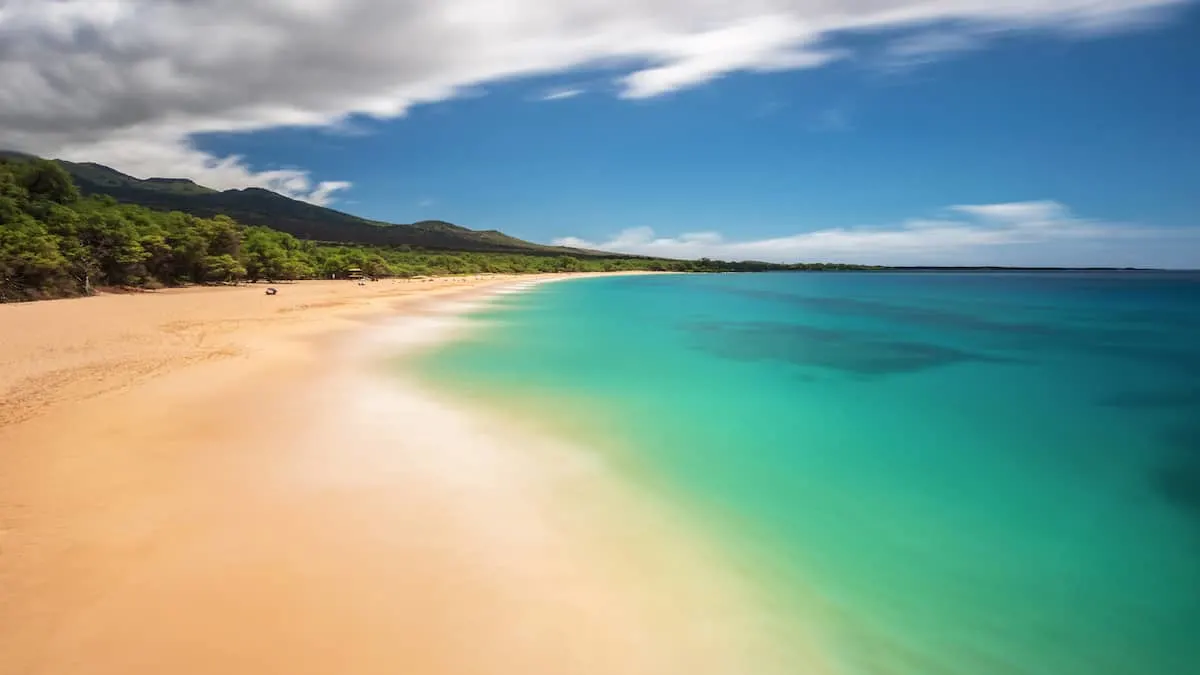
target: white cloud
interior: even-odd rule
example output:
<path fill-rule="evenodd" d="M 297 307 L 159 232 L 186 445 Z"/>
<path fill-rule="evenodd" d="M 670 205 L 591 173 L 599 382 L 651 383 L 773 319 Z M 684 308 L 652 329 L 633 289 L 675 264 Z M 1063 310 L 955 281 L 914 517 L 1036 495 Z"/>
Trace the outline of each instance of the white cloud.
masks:
<path fill-rule="evenodd" d="M 566 99 L 576 97 L 586 92 L 582 89 L 576 88 L 565 88 L 561 89 L 551 90 L 543 95 L 540 100 L 545 101 L 550 101 Z"/>
<path fill-rule="evenodd" d="M 746 18 L 724 26 L 682 35 L 664 35 L 664 41 L 657 48 L 659 65 L 637 71 L 622 78 L 623 89 L 622 96 L 629 98 L 646 98 L 693 86 L 733 72 L 742 71 L 768 72 L 816 67 L 845 56 L 845 51 L 819 49 L 813 45 L 819 35 L 797 18 L 787 14 Z"/>
<path fill-rule="evenodd" d="M 659 237 L 648 227 L 627 229 L 608 241 L 596 242 L 569 236 L 554 241 L 558 245 L 635 254 L 690 259 L 756 260 L 778 262 L 839 262 L 892 265 L 991 265 L 1200 267 L 1200 228 L 1166 229 L 1082 219 L 1072 215 L 1066 207 L 1052 200 L 949 207 L 941 218 L 911 219 L 890 227 L 832 228 L 767 239 L 734 241 L 714 232 L 689 233 L 671 237 Z"/>
<path fill-rule="evenodd" d="M 886 49 L 886 60 L 888 65 L 894 67 L 906 67 L 928 62 L 950 53 L 968 51 L 981 48 L 990 36 L 974 27 L 959 27 L 958 30 L 938 29 L 923 31 L 894 40 Z"/>
<path fill-rule="evenodd" d="M 352 186 L 348 181 L 312 181 L 308 172 L 296 169 L 283 169 L 252 171 L 239 156 L 216 157 L 197 150 L 182 137 L 121 131 L 101 140 L 60 146 L 50 156 L 75 161 L 99 161 L 136 176 L 189 177 L 206 186 L 218 189 L 260 187 L 319 205 L 331 204 L 336 193 Z"/>
<path fill-rule="evenodd" d="M 306 194 L 306 200 L 317 205 L 325 205 L 332 202 L 333 193 L 350 188 L 352 184 L 346 181 L 322 181 L 314 188 Z M 307 188 L 307 184 L 299 190 L 302 192 Z"/>
<path fill-rule="evenodd" d="M 304 171 L 256 171 L 237 158 L 215 158 L 196 149 L 192 139 L 199 133 L 249 131 L 288 126 L 336 127 L 352 114 L 383 119 L 402 115 L 413 105 L 461 96 L 491 82 L 592 66 L 624 68 L 617 78 L 620 96 L 640 99 L 694 86 L 731 73 L 810 68 L 855 55 L 830 45 L 830 39 L 843 31 L 902 31 L 901 35 L 956 27 L 941 45 L 967 42 L 1000 30 L 1035 29 L 1074 34 L 1118 30 L 1150 21 L 1187 0 L 621 0 L 397 0 L 0 0 L 0 147 L 106 163 L 134 175 L 186 176 L 215 187 L 259 185 L 311 200 L 328 200 L 342 182 L 314 183 Z M 931 49 L 900 45 L 900 52 Z"/>

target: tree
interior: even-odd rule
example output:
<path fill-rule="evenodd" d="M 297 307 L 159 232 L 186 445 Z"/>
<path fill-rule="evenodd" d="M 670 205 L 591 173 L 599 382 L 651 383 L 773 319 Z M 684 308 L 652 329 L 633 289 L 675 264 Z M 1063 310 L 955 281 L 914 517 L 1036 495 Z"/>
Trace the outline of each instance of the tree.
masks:
<path fill-rule="evenodd" d="M 235 282 L 243 278 L 292 279 L 319 276 L 344 276 L 349 268 L 358 268 L 375 277 L 397 274 L 403 276 L 492 272 L 533 273 L 537 272 L 648 269 L 680 270 L 705 269 L 744 271 L 772 268 L 764 263 L 687 262 L 638 258 L 605 258 L 528 254 L 414 250 L 407 246 L 357 246 L 304 241 L 267 227 L 246 227 L 225 215 L 203 218 L 179 212 L 159 212 L 140 206 L 121 204 L 107 196 L 80 197 L 68 174 L 55 162 L 0 159 L 0 302 L 75 295 L 89 292 L 91 284 L 150 286 L 213 282 Z"/>
<path fill-rule="evenodd" d="M 234 221 L 225 215 L 219 215 L 211 219 L 200 221 L 200 228 L 207 242 L 207 247 L 209 255 L 229 255 L 235 259 L 240 257 L 242 240 L 241 227 Z"/>
<path fill-rule="evenodd" d="M 376 254 L 368 257 L 365 261 L 362 268 L 365 274 L 370 277 L 375 278 L 386 276 L 390 276 L 391 270 L 386 262 L 380 255 Z"/>
<path fill-rule="evenodd" d="M 161 284 L 166 280 L 170 280 L 174 276 L 173 267 L 174 262 L 173 253 L 173 248 L 164 235 L 159 232 L 151 232 L 140 236 L 139 243 L 146 256 L 143 264 L 148 276 Z"/>
<path fill-rule="evenodd" d="M 582 270 L 582 265 L 578 258 L 566 255 L 557 257 L 556 271 L 565 272 L 577 272 Z"/>
<path fill-rule="evenodd" d="M 213 256 L 207 256 L 204 260 L 205 280 L 230 283 L 235 283 L 246 275 L 246 268 L 230 254 L 222 254 Z"/>
<path fill-rule="evenodd" d="M 66 272 L 67 262 L 58 249 L 56 238 L 42 224 L 26 216 L 16 221 L 5 222 L 0 229 L 0 301 L 9 301 L 57 295 L 62 286 L 72 284 Z"/>
<path fill-rule="evenodd" d="M 34 159 L 25 163 L 22 171 L 21 181 L 32 200 L 43 200 L 63 204 L 76 201 L 79 197 L 79 192 L 70 175 L 56 162 L 43 159 Z"/>
<path fill-rule="evenodd" d="M 281 278 L 290 280 L 310 278 L 315 275 L 315 271 L 312 265 L 302 258 L 298 257 L 290 257 L 284 261 L 283 265 Z"/>
<path fill-rule="evenodd" d="M 287 278 L 285 269 L 288 261 L 288 251 L 280 240 L 280 235 L 286 236 L 261 227 L 246 228 L 244 237 L 243 250 L 247 277 L 252 280 L 263 279 L 273 280 Z"/>
<path fill-rule="evenodd" d="M 106 210 L 89 213 L 84 216 L 79 226 L 79 242 L 89 250 L 89 255 L 104 284 L 128 285 L 142 282 L 145 272 L 141 263 L 149 257 L 141 245 L 136 227 L 124 218 L 119 211 Z"/>

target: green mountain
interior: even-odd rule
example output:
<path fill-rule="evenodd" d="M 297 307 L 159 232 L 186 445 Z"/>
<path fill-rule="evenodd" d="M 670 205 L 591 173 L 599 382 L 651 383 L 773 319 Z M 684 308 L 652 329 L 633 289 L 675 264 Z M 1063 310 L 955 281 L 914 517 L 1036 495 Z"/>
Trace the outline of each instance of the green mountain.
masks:
<path fill-rule="evenodd" d="M 224 214 L 246 225 L 261 225 L 307 240 L 365 245 L 399 246 L 405 245 L 421 249 L 581 256 L 612 255 L 598 252 L 542 245 L 515 238 L 495 230 L 478 231 L 441 221 L 423 221 L 410 224 L 395 224 L 369 220 L 343 212 L 297 200 L 260 188 L 252 188 L 217 191 L 183 178 L 159 178 L 139 179 L 96 163 L 78 163 L 55 160 L 69 172 L 82 193 L 86 195 L 108 195 L 120 202 L 137 204 L 158 210 L 179 211 L 206 218 Z M 30 158 L 20 153 L 0 151 L 0 157 Z"/>

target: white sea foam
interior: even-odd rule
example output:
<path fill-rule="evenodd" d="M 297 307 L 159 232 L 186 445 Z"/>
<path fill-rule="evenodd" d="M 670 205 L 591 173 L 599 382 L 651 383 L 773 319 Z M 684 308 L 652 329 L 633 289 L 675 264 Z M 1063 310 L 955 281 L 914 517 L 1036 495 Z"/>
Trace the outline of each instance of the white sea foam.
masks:
<path fill-rule="evenodd" d="M 451 561 L 464 580 L 503 599 L 506 616 L 519 616 L 520 627 L 502 623 L 491 627 L 488 640 L 500 658 L 515 659 L 525 630 L 547 635 L 563 622 L 584 627 L 570 635 L 572 650 L 589 658 L 566 670 L 579 673 L 624 672 L 724 675 L 750 670 L 768 675 L 797 672 L 797 656 L 813 674 L 825 671 L 819 658 L 787 641 L 768 638 L 770 617 L 735 572 L 666 505 L 619 479 L 602 454 L 581 445 L 536 431 L 493 411 L 482 410 L 427 387 L 393 368 L 379 368 L 380 361 L 399 354 L 411 354 L 460 337 L 480 324 L 465 314 L 489 303 L 487 295 L 467 300 L 443 301 L 346 337 L 340 362 L 321 390 L 323 416 L 314 422 L 308 450 L 297 449 L 299 478 L 335 492 L 395 491 L 424 500 L 421 507 L 439 515 L 440 530 L 413 534 Z M 537 646 L 534 662 L 548 664 L 545 647 Z M 499 296 L 530 290 L 535 284 L 523 284 Z"/>

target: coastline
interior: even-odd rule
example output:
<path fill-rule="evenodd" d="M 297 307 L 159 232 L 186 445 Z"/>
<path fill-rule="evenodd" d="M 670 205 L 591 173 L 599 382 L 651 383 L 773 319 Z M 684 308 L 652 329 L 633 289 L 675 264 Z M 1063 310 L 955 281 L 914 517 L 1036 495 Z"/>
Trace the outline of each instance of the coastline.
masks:
<path fill-rule="evenodd" d="M 437 315 L 461 311 L 470 294 L 556 277 L 396 283 L 397 291 L 284 287 L 274 305 L 255 287 L 214 291 L 245 296 L 217 310 L 198 292 L 87 299 L 1 308 L 33 329 L 2 334 L 8 355 L 0 450 L 0 671 L 7 673 L 412 672 L 679 673 L 794 672 L 796 654 L 820 661 L 814 650 L 772 642 L 770 621 L 708 544 L 614 479 L 586 450 L 545 438 L 378 371 L 378 358 L 414 341 L 437 340 Z M 143 301 L 144 322 L 113 326 L 117 309 Z M 18 373 L 39 386 L 13 387 Z"/>

